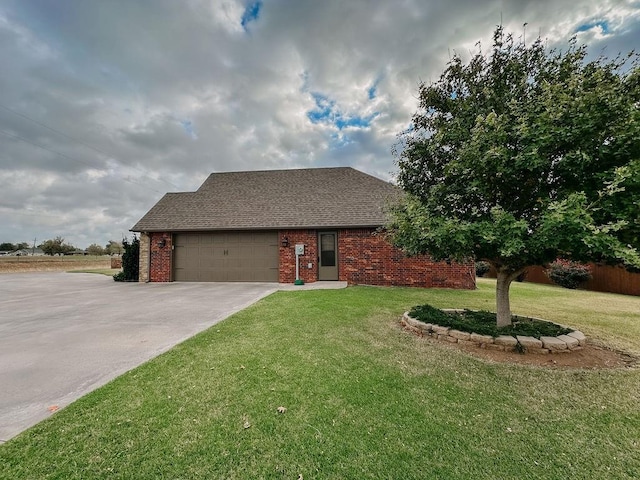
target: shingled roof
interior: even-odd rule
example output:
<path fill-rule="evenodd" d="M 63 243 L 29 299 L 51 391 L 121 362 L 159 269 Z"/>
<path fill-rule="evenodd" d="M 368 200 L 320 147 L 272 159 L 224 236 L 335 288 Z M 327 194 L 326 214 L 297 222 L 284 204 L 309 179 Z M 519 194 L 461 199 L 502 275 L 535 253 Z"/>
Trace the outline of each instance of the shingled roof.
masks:
<path fill-rule="evenodd" d="M 332 168 L 212 173 L 196 192 L 168 193 L 130 230 L 135 232 L 276 229 L 367 227 L 381 226 L 386 222 L 385 207 L 400 195 L 400 190 L 392 184 L 349 167 Z"/>

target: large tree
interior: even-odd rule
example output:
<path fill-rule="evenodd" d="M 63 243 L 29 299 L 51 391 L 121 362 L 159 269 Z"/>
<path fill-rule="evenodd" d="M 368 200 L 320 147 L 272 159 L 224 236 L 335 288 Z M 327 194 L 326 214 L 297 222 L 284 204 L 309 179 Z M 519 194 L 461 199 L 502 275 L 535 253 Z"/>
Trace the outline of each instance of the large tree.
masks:
<path fill-rule="evenodd" d="M 65 254 L 74 251 L 75 247 L 71 245 L 64 242 L 64 238 L 58 236 L 53 239 L 46 240 L 41 244 L 39 246 L 45 254 L 50 255 Z"/>
<path fill-rule="evenodd" d="M 122 254 L 124 250 L 121 242 L 117 242 L 112 240 L 110 240 L 106 245 L 104 250 L 105 254 L 112 255 L 118 255 Z"/>
<path fill-rule="evenodd" d="M 396 207 L 389 228 L 394 242 L 410 254 L 428 253 L 437 259 L 475 259 L 489 262 L 497 271 L 496 303 L 498 327 L 511 324 L 509 297 L 510 283 L 532 265 L 545 265 L 559 257 L 577 260 L 613 261 L 640 266 L 639 252 L 620 239 L 633 238 L 637 231 L 626 230 L 637 218 L 637 201 L 624 196 L 623 188 L 636 185 L 630 179 L 640 157 L 640 75 L 635 55 L 586 62 L 586 48 L 571 41 L 565 51 L 547 50 L 541 39 L 527 46 L 497 27 L 490 53 L 477 52 L 466 65 L 457 54 L 436 82 L 419 86 L 419 109 L 413 116 L 412 127 L 401 135 L 396 150 L 399 184 L 408 194 L 404 203 Z"/>
<path fill-rule="evenodd" d="M 105 249 L 101 246 L 94 243 L 87 247 L 86 252 L 89 255 L 96 256 L 100 256 L 105 254 Z"/>

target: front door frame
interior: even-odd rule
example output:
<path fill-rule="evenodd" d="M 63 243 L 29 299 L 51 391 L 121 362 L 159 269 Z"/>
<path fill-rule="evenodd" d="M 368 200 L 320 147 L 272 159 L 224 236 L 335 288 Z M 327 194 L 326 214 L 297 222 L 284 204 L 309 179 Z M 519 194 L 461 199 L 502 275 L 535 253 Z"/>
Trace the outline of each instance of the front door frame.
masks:
<path fill-rule="evenodd" d="M 338 237 L 338 232 L 334 230 L 332 231 L 318 231 L 317 238 L 318 262 L 318 281 L 335 281 L 339 280 L 339 260 Z M 332 234 L 334 238 L 334 261 L 335 265 L 331 266 L 323 266 L 322 261 L 322 245 L 321 243 L 322 235 Z"/>

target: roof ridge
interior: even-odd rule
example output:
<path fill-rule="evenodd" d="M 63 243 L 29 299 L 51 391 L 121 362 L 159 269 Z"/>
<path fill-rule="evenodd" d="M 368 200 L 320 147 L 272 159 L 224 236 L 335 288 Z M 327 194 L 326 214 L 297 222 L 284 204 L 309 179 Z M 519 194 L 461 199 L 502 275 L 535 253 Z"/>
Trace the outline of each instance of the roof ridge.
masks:
<path fill-rule="evenodd" d="M 295 167 L 291 168 L 271 169 L 249 170 L 241 170 L 214 172 L 210 173 L 209 176 L 214 175 L 235 174 L 240 173 L 244 174 L 251 173 L 265 173 L 276 172 L 305 171 L 330 170 L 348 169 L 356 171 L 360 171 L 350 166 L 337 166 L 335 167 L 315 167 L 299 168 Z"/>

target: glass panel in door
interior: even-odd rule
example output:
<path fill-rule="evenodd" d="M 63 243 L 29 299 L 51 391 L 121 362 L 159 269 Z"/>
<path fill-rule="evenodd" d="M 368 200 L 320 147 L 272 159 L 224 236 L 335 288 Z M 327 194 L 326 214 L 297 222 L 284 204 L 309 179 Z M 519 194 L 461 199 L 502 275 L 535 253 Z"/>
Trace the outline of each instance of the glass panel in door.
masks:
<path fill-rule="evenodd" d="M 321 232 L 318 239 L 319 249 L 319 259 L 318 280 L 338 280 L 337 247 L 337 234 L 334 232 Z"/>

